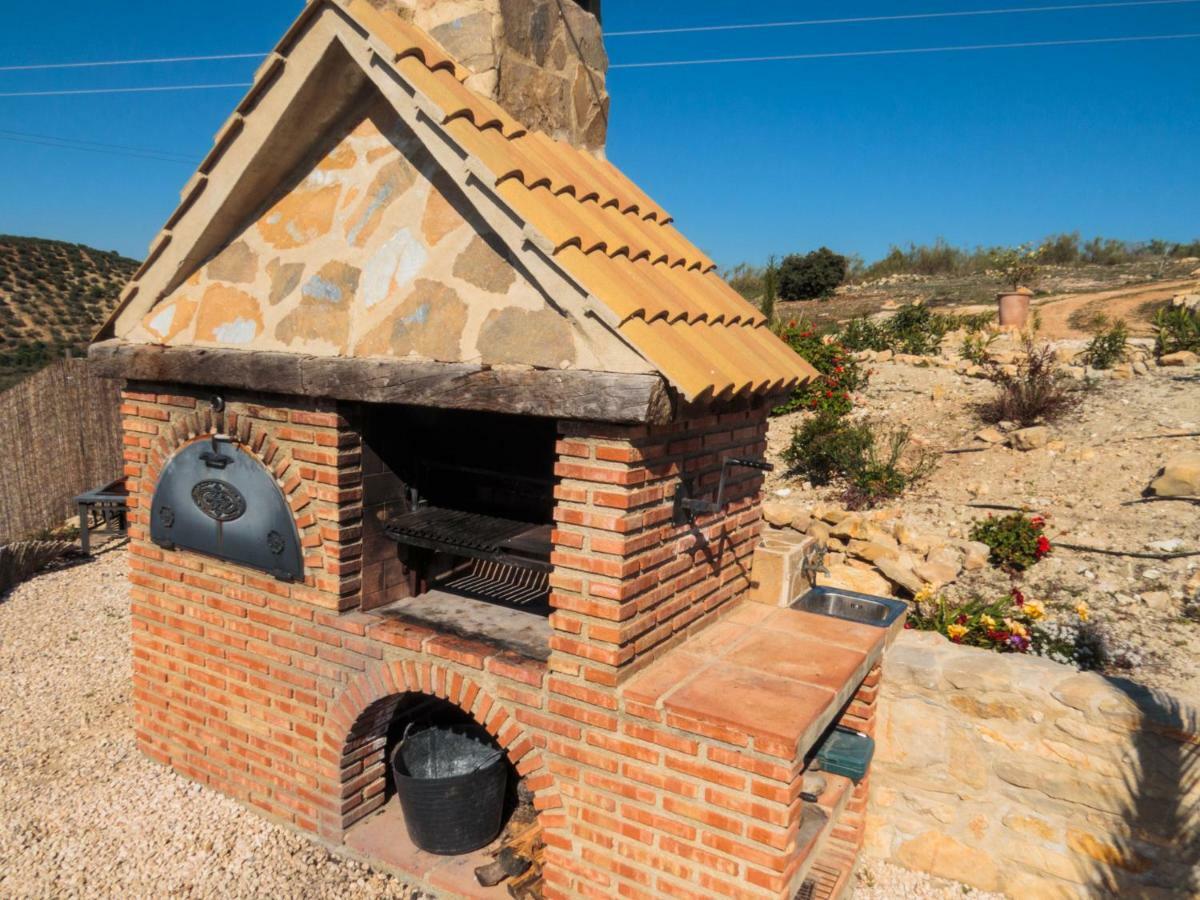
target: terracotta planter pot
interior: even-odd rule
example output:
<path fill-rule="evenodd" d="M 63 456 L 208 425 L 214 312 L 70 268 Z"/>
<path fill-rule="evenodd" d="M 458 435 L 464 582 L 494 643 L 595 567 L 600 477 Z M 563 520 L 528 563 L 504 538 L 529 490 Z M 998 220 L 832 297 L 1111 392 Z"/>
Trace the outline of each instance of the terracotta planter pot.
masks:
<path fill-rule="evenodd" d="M 1029 311 L 1032 292 L 1022 287 L 1014 291 L 997 294 L 999 313 L 999 326 L 1006 327 L 1024 328 L 1028 319 Z"/>

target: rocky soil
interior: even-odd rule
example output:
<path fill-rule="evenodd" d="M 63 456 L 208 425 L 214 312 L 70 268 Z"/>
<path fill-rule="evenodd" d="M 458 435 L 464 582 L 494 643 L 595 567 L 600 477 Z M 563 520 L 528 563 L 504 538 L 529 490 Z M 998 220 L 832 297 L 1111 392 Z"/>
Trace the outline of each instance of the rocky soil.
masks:
<path fill-rule="evenodd" d="M 121 897 L 409 898 L 419 896 L 398 879 L 336 856 L 295 833 L 268 822 L 228 798 L 186 780 L 141 755 L 135 748 L 130 703 L 129 607 L 123 551 L 110 551 L 92 562 L 40 575 L 0 601 L 0 846 L 0 896 L 16 898 Z"/>
<path fill-rule="evenodd" d="M 1200 367 L 1149 368 L 1148 374 L 1129 378 L 1102 378 L 1086 391 L 1080 406 L 1051 427 L 1048 442 L 1025 452 L 975 439 L 982 426 L 973 408 L 995 390 L 988 381 L 959 375 L 952 369 L 888 362 L 870 364 L 876 370 L 861 404 L 862 414 L 889 424 L 910 426 L 918 442 L 934 452 L 985 444 L 979 452 L 942 454 L 935 474 L 894 506 L 922 532 L 963 539 L 977 519 L 1007 511 L 987 509 L 986 504 L 1021 507 L 1045 516 L 1050 540 L 1118 551 L 1154 552 L 1156 547 L 1200 551 L 1200 505 L 1183 499 L 1143 502 L 1142 492 L 1170 457 L 1200 448 L 1198 437 L 1161 437 L 1168 434 L 1200 431 Z M 1026 595 L 1045 601 L 1052 612 L 1069 619 L 1078 600 L 1086 601 L 1109 632 L 1129 675 L 1149 685 L 1193 696 L 1200 695 L 1200 621 L 1185 600 L 1200 590 L 1200 556 L 1166 561 L 1058 549 L 1026 573 L 1019 585 Z M 999 596 L 1010 591 L 1009 577 L 989 566 L 965 573 L 945 591 L 947 597 Z M 768 485 L 768 495 L 799 505 L 827 502 L 837 496 L 835 489 L 814 489 L 787 475 L 782 463 Z M 777 462 L 800 415 L 776 418 L 771 425 L 769 452 Z"/>

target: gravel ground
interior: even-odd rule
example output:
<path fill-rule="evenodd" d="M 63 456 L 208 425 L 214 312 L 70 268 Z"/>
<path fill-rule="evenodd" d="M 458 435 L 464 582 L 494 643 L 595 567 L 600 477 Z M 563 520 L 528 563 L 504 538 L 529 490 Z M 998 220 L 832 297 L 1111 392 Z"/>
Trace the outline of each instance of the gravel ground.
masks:
<path fill-rule="evenodd" d="M 418 894 L 395 878 L 330 854 L 322 847 L 262 819 L 222 795 L 186 780 L 139 754 L 134 744 L 130 703 L 129 604 L 125 577 L 125 553 L 115 549 L 88 563 L 46 573 L 21 586 L 0 603 L 0 847 L 0 898 L 122 897 L 410 898 Z"/>
<path fill-rule="evenodd" d="M 949 900 L 967 897 L 973 900 L 990 900 L 1004 897 L 1000 894 L 978 891 L 956 882 L 939 879 L 924 873 L 914 872 L 886 862 L 871 860 L 862 863 L 857 872 L 852 894 L 853 900 Z"/>
<path fill-rule="evenodd" d="M 284 898 L 419 898 L 421 894 L 394 877 L 340 857 L 290 831 L 266 821 L 226 797 L 188 781 L 141 755 L 135 747 L 129 698 L 129 603 L 125 574 L 126 554 L 119 548 L 102 553 L 94 561 L 44 573 L 0 600 L 0 805 L 0 898 L 160 897 Z M 872 860 L 860 872 L 853 896 L 859 900 L 961 898 L 963 887 Z"/>

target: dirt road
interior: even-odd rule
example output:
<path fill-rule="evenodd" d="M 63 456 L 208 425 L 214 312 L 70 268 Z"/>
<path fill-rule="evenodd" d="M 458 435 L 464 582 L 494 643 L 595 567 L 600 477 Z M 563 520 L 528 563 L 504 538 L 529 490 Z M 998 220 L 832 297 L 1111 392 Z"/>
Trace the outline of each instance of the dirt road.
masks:
<path fill-rule="evenodd" d="M 1072 326 L 1070 321 L 1073 314 L 1083 310 L 1089 313 L 1102 313 L 1110 319 L 1125 318 L 1133 335 L 1145 335 L 1150 333 L 1149 321 L 1136 315 L 1139 308 L 1147 303 L 1170 300 L 1175 294 L 1200 288 L 1200 281 L 1192 278 L 1149 285 L 1144 284 L 1103 291 L 1054 295 L 1036 300 L 1032 307 L 1040 313 L 1041 323 L 1040 336 L 1050 340 L 1088 338 L 1089 332 Z"/>

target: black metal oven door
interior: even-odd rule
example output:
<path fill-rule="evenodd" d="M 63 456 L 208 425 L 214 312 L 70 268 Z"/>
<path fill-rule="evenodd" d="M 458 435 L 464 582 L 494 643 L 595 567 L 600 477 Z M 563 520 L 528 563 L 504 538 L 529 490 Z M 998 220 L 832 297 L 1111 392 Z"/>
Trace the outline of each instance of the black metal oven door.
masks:
<path fill-rule="evenodd" d="M 216 437 L 209 441 L 195 442 L 174 455 L 163 468 L 152 500 L 150 537 L 154 543 L 168 549 L 183 548 L 264 571 L 283 581 L 303 580 L 303 563 L 299 538 L 290 507 L 271 473 L 261 462 L 226 438 Z"/>

